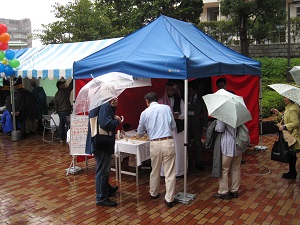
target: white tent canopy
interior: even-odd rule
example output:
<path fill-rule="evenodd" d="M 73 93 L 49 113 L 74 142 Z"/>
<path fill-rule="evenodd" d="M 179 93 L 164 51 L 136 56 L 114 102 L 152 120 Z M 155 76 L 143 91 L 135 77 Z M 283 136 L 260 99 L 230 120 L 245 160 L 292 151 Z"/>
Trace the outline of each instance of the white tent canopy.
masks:
<path fill-rule="evenodd" d="M 47 46 L 37 46 L 39 47 L 35 47 L 26 49 L 26 51 L 18 57 L 17 57 L 20 62 L 20 66 L 21 65 L 24 63 L 36 54 L 38 53 L 46 47 Z M 25 50 L 23 49 L 19 49 L 21 50 L 17 50 L 20 51 Z M 18 54 L 18 52 L 15 53 Z"/>
<path fill-rule="evenodd" d="M 111 39 L 107 39 L 94 41 L 80 42 L 75 43 L 53 44 L 48 45 L 44 46 L 40 49 L 34 49 L 28 50 L 22 55 L 18 58 L 20 62 L 20 66 L 16 70 L 16 76 L 26 77 L 30 78 L 40 78 L 44 79 L 47 78 L 51 79 L 56 78 L 58 79 L 63 78 L 67 79 L 73 75 L 73 62 L 82 59 L 87 56 L 108 46 L 122 38 L 113 38 Z"/>

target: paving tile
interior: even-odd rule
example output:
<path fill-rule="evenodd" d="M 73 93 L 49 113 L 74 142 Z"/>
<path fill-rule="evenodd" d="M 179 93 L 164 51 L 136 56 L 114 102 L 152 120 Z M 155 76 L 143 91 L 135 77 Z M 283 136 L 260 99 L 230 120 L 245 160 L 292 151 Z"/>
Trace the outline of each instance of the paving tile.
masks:
<path fill-rule="evenodd" d="M 244 153 L 243 157 L 246 161 L 241 170 L 241 184 L 238 199 L 228 200 L 215 199 L 213 195 L 218 191 L 218 178 L 211 178 L 211 162 L 207 162 L 206 171 L 195 170 L 193 155 L 189 155 L 189 165 L 187 181 L 187 193 L 195 194 L 195 198 L 187 204 L 179 203 L 172 208 L 166 208 L 164 201 L 164 180 L 161 180 L 161 198 L 153 201 L 148 194 L 150 170 L 140 170 L 139 185 L 135 184 L 135 177 L 122 174 L 122 182 L 117 181 L 114 172 L 111 173 L 110 183 L 119 185 L 119 191 L 112 199 L 117 201 L 119 205 L 113 208 L 96 206 L 94 190 L 95 162 L 93 158 L 88 159 L 86 168 L 85 161 L 78 162 L 76 165 L 84 169 L 81 173 L 66 175 L 65 169 L 69 167 L 72 161 L 67 144 L 53 143 L 44 143 L 41 136 L 35 135 L 23 140 L 14 142 L 8 136 L 0 135 L 0 169 L 1 173 L 0 182 L 0 225 L 17 224 L 31 224 L 35 225 L 50 224 L 87 224 L 91 225 L 98 224 L 232 224 L 300 224 L 300 175 L 294 180 L 284 180 L 280 175 L 288 169 L 288 165 L 270 160 L 270 150 L 277 135 L 262 135 L 262 144 L 268 147 L 266 151 L 256 151 L 250 148 Z M 183 179 L 176 181 L 176 193 L 183 192 Z M 300 171 L 300 165 L 297 161 L 297 170 Z"/>

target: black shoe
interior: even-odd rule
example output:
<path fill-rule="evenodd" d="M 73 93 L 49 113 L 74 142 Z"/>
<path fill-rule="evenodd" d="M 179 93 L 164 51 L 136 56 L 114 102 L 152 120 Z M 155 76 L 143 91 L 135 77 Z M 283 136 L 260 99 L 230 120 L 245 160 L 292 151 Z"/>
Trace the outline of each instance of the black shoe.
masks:
<path fill-rule="evenodd" d="M 184 177 L 184 175 L 180 176 L 176 176 L 176 180 L 183 179 Z"/>
<path fill-rule="evenodd" d="M 150 195 L 152 199 L 158 199 L 160 196 L 160 194 L 158 194 L 155 196 Z"/>
<path fill-rule="evenodd" d="M 174 206 L 175 205 L 175 201 L 169 202 L 165 201 L 166 206 L 170 208 Z"/>
<path fill-rule="evenodd" d="M 111 201 L 108 197 L 107 199 L 97 202 L 96 203 L 97 206 L 104 206 L 113 207 L 117 206 L 117 202 L 113 201 Z"/>
<path fill-rule="evenodd" d="M 234 191 L 236 192 L 230 192 L 230 196 L 232 196 L 234 198 L 238 198 L 239 197 L 238 192 L 239 191 Z"/>
<path fill-rule="evenodd" d="M 118 189 L 118 186 L 114 186 L 116 187 L 109 187 L 107 191 L 107 196 L 110 197 L 116 193 Z"/>
<path fill-rule="evenodd" d="M 291 179 L 296 179 L 297 173 L 295 172 L 289 172 L 287 173 L 283 173 L 282 178 Z"/>
<path fill-rule="evenodd" d="M 225 194 L 218 194 L 220 193 L 214 194 L 214 197 L 217 199 L 222 199 L 229 200 L 233 198 L 229 193 L 229 192 Z"/>
<path fill-rule="evenodd" d="M 204 166 L 200 164 L 195 166 L 197 167 L 196 168 L 202 171 L 205 170 L 205 166 Z"/>

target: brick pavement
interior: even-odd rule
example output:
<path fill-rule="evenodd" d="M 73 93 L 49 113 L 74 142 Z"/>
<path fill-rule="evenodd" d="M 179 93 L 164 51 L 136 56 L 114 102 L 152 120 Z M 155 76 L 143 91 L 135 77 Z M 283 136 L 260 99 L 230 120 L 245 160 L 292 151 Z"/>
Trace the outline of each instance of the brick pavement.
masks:
<path fill-rule="evenodd" d="M 150 199 L 148 189 L 149 170 L 141 170 L 139 186 L 135 185 L 135 177 L 127 175 L 122 175 L 122 183 L 118 184 L 121 189 L 113 199 L 119 202 L 119 206 L 111 208 L 95 206 L 94 175 L 95 164 L 94 159 L 88 160 L 88 169 L 78 174 L 70 174 L 66 176 L 65 169 L 69 167 L 71 160 L 68 145 L 57 142 L 53 143 L 43 143 L 41 135 L 34 135 L 27 139 L 14 142 L 7 136 L 0 135 L 0 225 L 9 224 L 35 225 L 46 224 L 87 224 L 91 225 L 98 224 L 286 224 L 291 224 L 295 225 L 300 223 L 300 174 L 295 181 L 281 178 L 281 174 L 287 170 L 287 164 L 278 163 L 270 160 L 270 150 L 276 135 L 262 135 L 262 144 L 268 147 L 266 151 L 255 151 L 252 147 L 248 149 L 243 158 L 247 161 L 242 166 L 242 179 L 239 199 L 227 200 L 220 200 L 213 197 L 218 188 L 218 180 L 210 176 L 211 170 L 210 163 L 205 171 L 195 170 L 191 159 L 187 179 L 187 193 L 195 194 L 195 199 L 188 204 L 178 203 L 172 208 L 166 208 L 163 197 L 156 200 Z M 183 192 L 183 179 L 179 179 L 176 185 L 176 192 Z M 164 196 L 164 181 L 161 180 L 161 196 Z M 115 175 L 112 171 L 111 183 L 116 184 Z M 85 162 L 80 162 L 76 165 L 85 168 Z M 299 161 L 297 167 L 300 172 Z"/>

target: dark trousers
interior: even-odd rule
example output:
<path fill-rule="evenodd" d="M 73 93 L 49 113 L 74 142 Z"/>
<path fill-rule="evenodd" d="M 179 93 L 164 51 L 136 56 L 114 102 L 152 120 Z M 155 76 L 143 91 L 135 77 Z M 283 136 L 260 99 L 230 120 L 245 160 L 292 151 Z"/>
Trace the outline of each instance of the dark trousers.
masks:
<path fill-rule="evenodd" d="M 59 117 L 59 131 L 60 139 L 62 140 L 66 140 L 66 130 L 65 128 L 68 122 L 67 120 L 67 116 L 70 116 L 71 111 L 60 111 L 62 112 L 57 112 L 57 113 Z"/>
<path fill-rule="evenodd" d="M 296 153 L 290 153 L 289 156 L 289 172 L 295 174 L 297 174 L 296 168 L 296 164 L 297 158 Z"/>
<path fill-rule="evenodd" d="M 18 129 L 18 126 L 21 133 L 21 136 L 22 138 L 26 138 L 27 135 L 26 130 L 26 117 L 25 117 L 21 115 L 17 116 L 16 117 L 16 125 Z"/>
<path fill-rule="evenodd" d="M 201 141 L 202 135 L 203 126 L 202 125 L 201 119 L 196 117 L 192 115 L 189 115 L 188 120 L 188 139 L 189 143 L 191 143 L 193 138 L 194 143 L 195 153 L 196 166 L 199 166 L 203 164 L 203 160 L 202 145 Z"/>
<path fill-rule="evenodd" d="M 107 190 L 112 187 L 109 183 L 109 177 L 111 169 L 111 157 L 112 155 L 107 153 L 103 151 L 98 150 L 93 152 L 95 160 L 96 160 L 96 172 L 95 176 L 96 196 L 96 202 L 98 202 L 104 200 L 108 198 L 107 194 Z"/>

